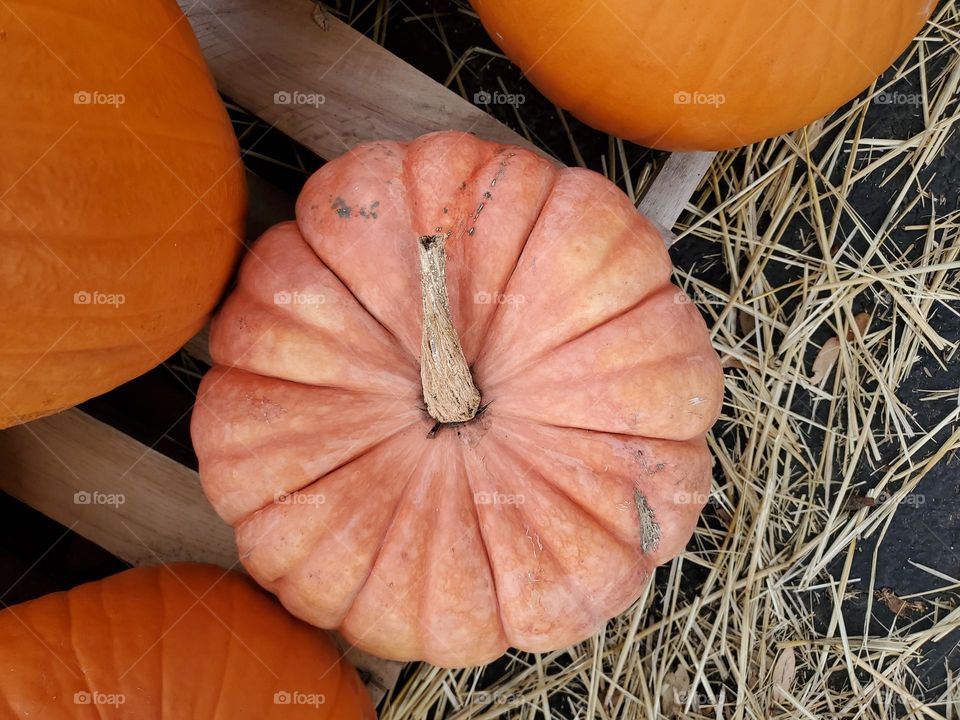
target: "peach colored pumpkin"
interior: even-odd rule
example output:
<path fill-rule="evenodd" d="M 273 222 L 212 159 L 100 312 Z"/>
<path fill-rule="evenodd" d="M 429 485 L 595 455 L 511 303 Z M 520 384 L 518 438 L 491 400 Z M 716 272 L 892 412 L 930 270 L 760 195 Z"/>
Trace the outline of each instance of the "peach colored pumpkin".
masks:
<path fill-rule="evenodd" d="M 307 183 L 297 202 L 297 221 L 277 225 L 260 238 L 242 265 L 237 288 L 213 323 L 210 349 L 216 365 L 202 383 L 191 426 L 204 489 L 219 514 L 234 527 L 244 564 L 293 614 L 321 627 L 337 628 L 358 647 L 383 657 L 461 667 L 490 661 L 511 646 L 535 652 L 556 649 L 586 638 L 637 599 L 655 567 L 679 554 L 689 539 L 710 486 L 711 459 L 704 436 L 719 414 L 723 377 L 702 318 L 683 293 L 670 283 L 671 264 L 659 234 L 618 189 L 596 173 L 556 166 L 530 152 L 452 132 L 427 135 L 410 143 L 380 142 L 360 146 L 322 168 Z"/>

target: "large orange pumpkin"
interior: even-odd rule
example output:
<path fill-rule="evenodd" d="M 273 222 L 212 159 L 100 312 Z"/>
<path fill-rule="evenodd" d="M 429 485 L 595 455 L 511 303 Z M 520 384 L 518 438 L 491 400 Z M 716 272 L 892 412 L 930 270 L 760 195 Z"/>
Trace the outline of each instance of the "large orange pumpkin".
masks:
<path fill-rule="evenodd" d="M 241 267 L 237 287 L 213 322 L 210 348 L 216 366 L 203 380 L 191 424 L 204 490 L 221 516 L 233 525 L 246 568 L 297 616 L 322 627 L 338 627 L 352 643 L 383 657 L 455 666 L 478 664 L 499 656 L 510 645 L 535 652 L 559 648 L 589 636 L 638 597 L 655 567 L 682 551 L 711 486 L 711 461 L 704 435 L 719 414 L 722 374 L 700 313 L 670 281 L 671 265 L 660 235 L 615 186 L 590 170 L 559 168 L 531 152 L 452 132 L 427 135 L 411 143 L 382 142 L 363 145 L 321 168 L 307 183 L 297 202 L 297 221 L 276 226 L 259 239 Z"/>
<path fill-rule="evenodd" d="M 240 251 L 245 201 L 244 177 L 235 137 L 190 28 L 174 0 L 46 0 L 9 0 L 0 4 L 0 225 L 3 250 L 0 269 L 0 428 L 54 412 L 110 389 L 158 364 L 201 328 L 226 285 Z"/>
<path fill-rule="evenodd" d="M 739 146 L 796 129 L 835 110 L 869 85 L 900 54 L 937 5 L 933 0 L 702 0 L 470 0 L 492 38 L 543 94 L 590 125 L 646 146 L 675 150 L 720 149 Z"/>
<path fill-rule="evenodd" d="M 206 565 L 178 564 L 161 567 L 136 569 L 0 611 L 0 715 L 5 718 L 145 720 L 327 718 L 338 720 L 372 720 L 376 716 L 370 699 L 353 668 L 341 658 L 336 646 L 326 635 L 290 616 L 269 596 L 243 575 Z"/>

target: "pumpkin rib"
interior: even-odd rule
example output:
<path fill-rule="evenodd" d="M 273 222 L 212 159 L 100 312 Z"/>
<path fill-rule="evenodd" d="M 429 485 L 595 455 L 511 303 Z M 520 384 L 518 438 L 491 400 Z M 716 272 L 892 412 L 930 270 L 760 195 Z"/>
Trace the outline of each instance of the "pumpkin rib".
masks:
<path fill-rule="evenodd" d="M 495 383 L 487 388 L 492 391 L 500 385 L 514 379 L 542 361 L 544 357 L 558 350 L 623 317 L 654 297 L 658 293 L 666 291 L 672 291 L 677 288 L 671 283 L 667 282 L 646 293 L 643 297 L 633 304 L 614 313 L 590 327 L 566 339 L 562 340 L 559 344 L 543 350 L 528 360 L 527 364 L 519 366 L 505 376 L 497 379 Z"/>
<path fill-rule="evenodd" d="M 511 420 L 538 424 L 547 427 L 555 428 L 561 430 L 572 430 L 584 432 L 617 436 L 620 435 L 638 439 L 660 442 L 675 442 L 682 443 L 694 439 L 696 436 L 689 438 L 661 437 L 650 435 L 631 435 L 624 433 L 609 431 L 578 425 L 553 423 L 539 418 L 513 414 L 501 414 L 500 417 Z"/>
<path fill-rule="evenodd" d="M 580 253 L 585 251 L 592 270 L 575 272 L 576 278 L 566 278 L 558 274 L 559 265 L 552 268 L 554 277 L 563 287 L 578 303 L 562 301 L 565 312 L 551 316 L 551 308 L 533 301 L 539 316 L 530 316 L 538 340 L 528 350 L 525 346 L 518 355 L 513 343 L 524 340 L 516 332 L 518 323 L 509 321 L 510 305 L 498 309 L 497 322 L 475 364 L 486 388 L 497 386 L 505 375 L 512 377 L 536 361 L 587 331 L 604 327 L 604 319 L 613 321 L 620 312 L 630 312 L 631 305 L 651 296 L 660 286 L 670 282 L 669 257 L 657 232 L 636 210 L 635 206 L 602 176 L 580 168 L 567 168 L 556 175 L 554 193 L 541 214 L 541 222 L 532 229 L 505 292 L 525 297 L 532 292 L 540 293 L 540 278 L 534 283 L 536 255 L 529 254 L 569 253 L 566 258 L 571 264 L 583 262 Z M 584 311 L 583 303 L 589 308 L 591 297 L 580 290 L 591 283 L 602 283 L 612 302 L 625 303 L 610 308 L 606 315 L 591 318 L 583 328 L 577 328 Z M 646 263 L 646 268 L 639 265 L 633 277 L 643 273 L 643 280 L 634 280 L 622 271 L 617 279 L 612 269 L 629 263 Z M 581 234 L 590 235 L 596 231 L 594 256 L 580 239 Z M 553 328 L 545 334 L 537 324 Z M 553 326 L 543 320 L 553 316 Z M 631 297 L 617 297 L 623 291 Z"/>
<path fill-rule="evenodd" d="M 165 625 L 169 614 L 169 604 L 167 594 L 167 576 L 163 574 L 158 573 L 154 575 L 157 588 L 156 593 L 159 600 L 160 611 L 160 615 L 163 619 Z M 165 693 L 164 673 L 160 673 L 160 677 L 158 695 L 160 706 L 165 709 L 167 706 L 167 699 Z M 161 658 L 165 656 L 163 642 L 166 632 L 156 641 L 156 646 L 159 651 Z M 143 655 L 135 660 L 134 665 L 124 671 L 124 675 L 133 670 L 142 660 Z M 181 617 L 169 628 L 173 630 L 183 617 Z M 188 588 L 188 592 L 195 597 L 193 590 Z M 195 602 L 192 609 L 201 603 Z M 209 612 L 205 607 L 202 611 Z"/>
<path fill-rule="evenodd" d="M 560 575 L 560 581 L 568 596 L 573 599 L 581 610 L 586 610 L 588 615 L 593 618 L 604 613 L 598 613 L 598 608 L 588 599 L 591 594 L 588 588 L 584 588 L 569 574 L 563 571 Z M 565 563 L 561 562 L 556 552 L 544 538 L 545 536 L 538 532 L 537 534 L 541 541 L 540 552 L 546 551 L 554 566 L 562 570 L 566 569 Z M 524 526 L 528 528 L 538 527 L 522 509 L 522 503 L 517 503 L 514 507 Z M 496 577 L 497 554 L 492 552 L 487 547 L 487 555 L 491 560 L 492 575 Z M 504 626 L 504 631 L 508 641 L 513 646 L 517 645 L 516 639 Z M 502 608 L 504 600 L 498 595 L 498 608 Z M 501 624 L 503 620 L 501 615 Z"/>
<path fill-rule="evenodd" d="M 318 254 L 318 259 L 333 275 L 343 286 L 350 295 L 370 318 L 386 331 L 388 335 L 402 352 L 405 349 L 402 343 L 392 330 L 383 323 L 380 319 L 375 316 L 343 279 L 338 275 L 334 269 L 329 267 Z M 418 363 L 419 358 L 411 355 L 413 361 Z"/>
<path fill-rule="evenodd" d="M 76 628 L 77 624 L 75 619 L 76 615 L 75 601 L 79 596 L 72 593 L 67 593 L 65 600 L 69 637 L 69 646 L 76 661 L 76 666 L 80 671 L 80 675 L 87 691 L 92 693 L 95 689 L 92 683 L 92 679 L 86 669 L 89 665 L 85 656 L 81 657 L 80 644 L 77 639 Z M 95 657 L 91 665 L 96 667 L 97 663 Z M 98 717 L 101 717 L 99 708 L 97 708 Z"/>
<path fill-rule="evenodd" d="M 588 429 L 660 439 L 684 440 L 706 432 L 721 412 L 723 379 L 718 360 L 706 334 L 705 324 L 696 308 L 685 301 L 676 308 L 666 295 L 648 297 L 649 309 L 640 308 L 618 320 L 618 325 L 603 326 L 594 332 L 604 334 L 579 340 L 577 345 L 559 350 L 497 388 L 498 412 L 506 416 L 580 429 Z M 570 383 L 581 378 L 575 369 L 583 363 L 587 354 L 595 358 L 593 372 L 578 385 L 571 387 Z M 662 340 L 674 338 L 673 348 L 661 351 Z M 637 414 L 644 408 L 653 409 L 648 415 Z M 683 296 L 679 290 L 671 286 L 677 297 Z M 686 387 L 693 395 L 677 391 Z M 558 412 L 566 419 L 556 422 Z M 654 331 L 652 339 L 642 333 Z M 653 378 L 653 382 L 644 382 L 644 376 Z M 539 387 L 539 392 L 531 392 L 530 387 Z M 613 357 L 609 363 L 604 360 L 605 355 Z M 634 321 L 638 313 L 646 317 Z"/>
<path fill-rule="evenodd" d="M 225 655 L 224 660 L 221 664 L 222 668 L 218 685 L 217 697 L 212 708 L 214 712 L 212 720 L 219 720 L 221 713 L 221 708 L 224 698 L 225 682 L 228 675 L 229 659 L 229 651 Z M 239 588 L 235 585 L 231 592 L 231 603 L 233 600 L 236 592 L 239 592 Z M 231 615 L 231 620 L 233 620 L 233 615 Z"/>
<path fill-rule="evenodd" d="M 329 470 L 321 477 L 312 479 L 304 485 L 297 489 L 288 491 L 288 494 L 299 493 L 320 483 L 331 475 L 374 451 L 397 436 L 413 428 L 418 422 L 412 421 L 368 447 L 358 454 Z M 277 500 L 273 500 L 263 506 L 249 513 L 243 518 L 235 523 L 237 530 L 252 517 L 278 504 Z"/>
<path fill-rule="evenodd" d="M 633 312 L 641 305 L 656 299 L 657 295 L 663 292 L 676 292 L 678 288 L 668 281 L 646 294 L 638 301 L 609 316 L 585 330 L 563 340 L 558 344 L 547 349 L 530 358 L 526 365 L 521 365 L 505 376 L 497 379 L 495 383 L 489 387 L 493 389 L 514 380 L 543 361 L 544 357 L 556 352 L 577 341 L 583 339 L 588 335 L 599 330 Z"/>
<path fill-rule="evenodd" d="M 508 277 L 498 291 L 501 295 L 509 288 L 512 280 L 518 269 L 529 239 L 543 218 L 544 212 L 553 196 L 563 169 L 555 170 L 550 187 L 545 196 L 529 229 L 524 238 L 520 251 Z M 503 311 L 503 304 L 498 304 L 490 315 L 478 345 L 478 354 L 474 362 L 482 355 L 487 342 L 498 315 Z"/>
<path fill-rule="evenodd" d="M 362 310 L 385 330 L 390 337 L 395 341 L 400 348 L 406 351 L 413 361 L 419 364 L 419 357 L 412 349 L 407 347 L 397 334 L 363 302 L 356 291 L 346 281 L 336 269 L 321 256 L 319 251 L 307 239 L 307 233 L 301 224 L 299 208 L 300 200 L 298 197 L 296 224 L 303 240 L 320 261 L 341 284 L 354 299 Z M 323 172 L 324 168 L 332 166 L 338 159 L 321 167 L 308 181 Z M 406 185 L 403 184 L 403 201 L 407 203 Z M 355 157 L 357 147 L 347 152 L 351 157 Z M 409 211 L 409 205 L 406 205 L 408 216 L 412 218 Z M 400 166 L 405 167 L 405 156 Z M 390 207 L 396 207 L 399 203 L 394 202 Z M 407 147 L 402 146 L 405 154 Z M 305 191 L 301 191 L 301 199 Z M 358 160 L 361 164 L 363 160 Z"/>
<path fill-rule="evenodd" d="M 391 329 L 367 307 L 356 293 L 342 277 L 324 260 L 310 243 L 306 241 L 304 234 L 298 223 L 298 229 L 305 242 L 310 249 L 316 256 L 318 260 L 340 283 L 355 301 L 360 308 L 375 322 L 382 328 L 401 350 L 406 352 L 417 363 L 419 358 L 411 354 L 409 349 L 405 347 L 401 341 Z"/>
<path fill-rule="evenodd" d="M 420 618 L 428 618 L 432 615 L 429 601 L 432 595 L 429 591 L 432 572 L 437 563 L 437 554 L 438 544 L 431 536 L 425 544 L 423 569 L 416 599 L 417 609 L 416 615 L 417 619 L 417 628 L 415 634 L 418 643 L 417 654 L 423 654 L 429 643 L 424 640 L 429 635 L 436 637 L 436 633 Z M 496 614 L 498 624 L 503 625 L 498 612 Z M 458 463 L 463 470 L 463 461 L 461 455 Z M 440 639 L 440 642 L 446 645 L 445 639 Z"/>
<path fill-rule="evenodd" d="M 244 443 L 230 451 L 224 451 L 223 461 L 229 462 L 249 455 L 259 461 L 260 450 L 275 448 L 284 449 L 295 445 L 304 440 L 309 438 L 309 431 L 305 431 L 296 435 L 285 444 L 279 443 L 275 437 L 271 436 L 263 438 L 262 442 L 255 444 Z M 289 489 L 288 493 L 296 493 L 301 492 L 317 482 L 323 480 L 326 475 L 336 471 L 355 461 L 381 444 L 388 441 L 398 434 L 403 433 L 418 423 L 416 419 L 366 446 L 358 454 L 350 456 L 326 472 L 323 476 L 310 479 L 302 487 Z M 249 515 L 255 514 L 268 507 L 276 501 L 273 501 L 251 511 Z"/>
<path fill-rule="evenodd" d="M 542 484 L 550 488 L 561 496 L 583 513 L 594 525 L 618 544 L 631 551 L 636 549 L 639 545 L 627 541 L 605 524 L 602 519 L 594 513 L 592 509 L 586 506 L 570 494 L 566 489 L 550 480 L 547 476 L 533 466 L 529 466 L 523 474 L 531 473 L 540 480 Z M 500 446 L 501 452 L 512 457 L 518 467 L 524 465 L 521 458 L 510 444 L 501 441 Z M 514 438 L 523 443 L 529 445 L 525 439 L 512 433 L 507 428 L 502 431 L 511 434 Z"/>
<path fill-rule="evenodd" d="M 462 181 L 464 189 L 472 188 L 477 182 L 481 172 L 494 160 L 498 157 L 519 151 L 534 155 L 528 151 L 501 144 L 494 144 L 491 152 L 474 166 L 468 176 Z M 539 221 L 556 186 L 560 171 L 553 173 L 551 185 L 542 202 L 535 217 L 523 239 L 523 243 L 508 276 L 502 285 L 496 289 L 501 295 L 509 285 L 531 234 Z M 402 164 L 404 187 L 414 187 L 420 179 L 412 174 L 409 144 L 404 147 L 405 153 Z M 501 308 L 496 305 L 494 312 L 490 313 L 477 345 L 477 353 L 481 353 L 491 328 Z M 410 192 L 404 192 L 403 199 L 415 230 L 417 226 L 424 226 L 417 212 L 410 204 Z M 461 228 L 453 238 L 460 243 L 468 243 L 466 222 L 460 218 Z M 424 137 L 439 138 L 448 134 L 443 132 L 436 132 Z M 424 152 L 429 140 L 417 146 L 417 151 Z M 463 280 L 463 272 L 458 267 L 457 280 Z M 470 133 L 462 132 L 459 136 L 474 138 Z M 459 208 L 469 217 L 470 208 Z M 462 328 L 456 328 L 461 336 L 466 331 Z M 448 283 L 451 274 L 448 266 Z M 454 198 L 459 203 L 464 199 Z M 544 163 L 552 165 L 549 161 L 543 160 Z M 419 364 L 419 356 L 414 358 Z M 452 306 L 450 311 L 457 313 Z"/>
<path fill-rule="evenodd" d="M 421 449 L 420 456 L 414 465 L 410 475 L 405 481 L 393 510 L 391 518 L 387 525 L 384 533 L 373 556 L 367 573 L 357 590 L 354 594 L 347 610 L 340 623 L 343 628 L 347 625 L 352 614 L 358 605 L 357 600 L 365 589 L 379 561 L 385 546 L 386 540 L 395 524 L 401 508 L 404 504 L 413 478 L 420 466 L 426 453 Z"/>
<path fill-rule="evenodd" d="M 269 375 L 244 365 L 236 364 L 231 364 L 226 367 L 232 370 L 236 370 L 263 378 L 296 384 L 311 388 L 326 389 L 352 393 L 359 395 L 369 395 L 386 398 L 391 397 L 396 398 L 397 396 L 386 392 L 372 389 L 368 390 L 360 390 L 355 388 L 325 383 L 318 383 L 308 382 L 298 379 L 293 379 L 277 375 Z M 243 358 L 237 358 L 238 361 Z"/>
<path fill-rule="evenodd" d="M 480 544 L 483 550 L 488 565 L 490 578 L 496 603 L 495 613 L 501 634 L 506 639 L 507 633 L 503 618 L 503 614 L 496 574 L 493 570 L 493 562 L 488 544 L 488 540 L 484 531 L 484 526 L 480 518 L 477 503 L 473 501 L 470 505 L 471 512 L 477 527 L 480 539 Z M 463 445 L 458 447 L 462 464 L 469 488 L 475 498 L 478 491 L 474 483 L 474 478 L 470 470 L 470 466 L 465 453 Z"/>
<path fill-rule="evenodd" d="M 232 418 L 226 421 L 218 414 L 222 401 L 217 395 L 217 387 L 222 383 L 227 383 L 224 387 L 228 396 L 238 392 L 243 384 L 263 380 L 281 385 L 296 386 L 289 389 L 295 391 L 300 387 L 318 391 L 328 390 L 342 396 L 345 401 L 351 401 L 355 406 L 358 399 L 367 398 L 377 401 L 383 399 L 397 399 L 392 396 L 331 386 L 315 386 L 275 377 L 260 375 L 238 367 L 230 367 L 218 366 L 219 376 L 214 384 L 210 385 L 198 394 L 197 403 L 203 411 L 211 414 L 220 422 L 234 424 L 238 421 Z M 228 457 L 235 458 L 242 452 L 257 459 L 257 451 L 277 442 L 272 432 L 262 433 L 262 442 L 251 442 L 232 436 L 231 440 L 237 449 L 236 453 L 228 450 Z M 365 449 L 370 450 L 375 446 L 408 429 L 423 420 L 422 413 L 416 415 L 411 411 L 409 421 L 402 425 L 395 426 L 395 430 L 377 439 L 371 440 Z M 299 442 L 303 433 L 316 432 L 317 428 L 305 429 L 294 432 L 290 445 Z M 356 455 L 329 470 L 337 469 L 360 456 Z M 233 373 L 241 373 L 247 377 L 235 378 Z M 382 413 L 378 419 L 385 417 L 386 413 Z"/>
<path fill-rule="evenodd" d="M 364 318 L 383 331 L 383 351 L 394 352 L 400 361 L 407 356 L 397 338 L 362 305 L 357 297 L 305 239 L 297 223 L 290 222 L 276 225 L 254 244 L 255 264 L 249 260 L 241 267 L 237 289 L 226 301 L 221 315 L 228 314 L 253 317 L 255 326 L 261 319 L 270 326 L 261 329 L 258 335 L 240 347 L 228 343 L 221 349 L 221 336 L 231 337 L 232 329 L 215 318 L 211 330 L 211 353 L 217 362 L 221 353 L 226 353 L 227 359 L 224 364 L 261 376 L 311 387 L 327 387 L 386 395 L 376 384 L 367 384 L 362 387 L 317 382 L 315 377 L 306 378 L 287 372 L 287 368 L 271 367 L 269 374 L 262 365 L 266 359 L 252 351 L 276 331 L 296 333 L 306 341 L 314 341 L 324 347 L 335 348 L 340 355 L 350 356 L 350 346 L 341 340 L 334 345 L 330 343 L 333 331 L 325 326 L 318 327 L 294 310 L 294 306 L 278 305 L 270 291 L 277 289 L 260 275 L 266 271 L 273 275 L 278 275 L 273 269 L 274 256 L 282 250 L 281 259 L 291 255 L 294 249 L 318 264 L 319 271 L 329 274 L 336 286 L 330 285 L 329 289 L 335 293 L 341 293 L 360 310 Z M 390 373 L 398 382 L 415 383 L 417 378 L 412 361 L 406 368 L 410 377 L 404 377 L 385 365 L 380 370 Z M 298 239 L 294 241 L 282 237 L 287 231 L 296 232 Z M 273 339 L 265 347 L 275 350 Z M 362 359 L 353 352 L 353 361 L 358 362 Z M 258 247 L 262 249 L 262 255 L 255 254 Z M 293 247 L 287 246 L 287 242 L 297 242 Z M 364 322 L 357 322 L 358 329 Z M 237 305 L 246 306 L 238 310 Z"/>

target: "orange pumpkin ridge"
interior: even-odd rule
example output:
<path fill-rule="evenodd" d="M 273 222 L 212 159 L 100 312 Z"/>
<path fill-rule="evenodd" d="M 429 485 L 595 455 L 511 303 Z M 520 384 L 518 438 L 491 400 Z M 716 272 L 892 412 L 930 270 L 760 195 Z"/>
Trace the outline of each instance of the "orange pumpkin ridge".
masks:
<path fill-rule="evenodd" d="M 477 665 L 500 656 L 508 646 L 537 652 L 556 649 L 586 638 L 638 598 L 656 566 L 682 552 L 709 492 L 712 465 L 704 435 L 719 414 L 724 380 L 704 322 L 695 306 L 670 282 L 671 264 L 659 234 L 616 187 L 592 171 L 559 167 L 533 153 L 453 132 L 427 135 L 409 143 L 383 142 L 360 145 L 310 177 L 297 201 L 297 220 L 266 231 L 241 267 L 237 287 L 211 325 L 213 368 L 202 382 L 191 425 L 204 490 L 219 514 L 234 527 L 243 564 L 295 615 L 320 627 L 336 628 L 359 648 L 383 657 L 453 666 Z M 436 381 L 461 373 L 448 423 L 434 406 L 429 374 Z M 444 254 L 425 259 L 424 236 Z"/>

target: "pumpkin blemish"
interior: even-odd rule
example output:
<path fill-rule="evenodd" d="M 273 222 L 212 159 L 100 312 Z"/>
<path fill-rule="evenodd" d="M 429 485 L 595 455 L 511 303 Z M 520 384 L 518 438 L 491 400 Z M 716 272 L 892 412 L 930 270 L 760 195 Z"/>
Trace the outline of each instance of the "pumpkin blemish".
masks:
<path fill-rule="evenodd" d="M 345 219 L 351 218 L 352 209 L 341 196 L 337 196 L 331 206 L 331 209 L 335 210 L 338 216 Z"/>
<path fill-rule="evenodd" d="M 649 553 L 653 551 L 658 547 L 661 535 L 661 529 L 655 518 L 655 514 L 653 510 L 650 506 L 644 494 L 638 490 L 634 490 L 634 499 L 638 515 L 641 544 L 641 548 L 644 553 Z"/>

